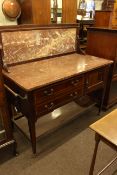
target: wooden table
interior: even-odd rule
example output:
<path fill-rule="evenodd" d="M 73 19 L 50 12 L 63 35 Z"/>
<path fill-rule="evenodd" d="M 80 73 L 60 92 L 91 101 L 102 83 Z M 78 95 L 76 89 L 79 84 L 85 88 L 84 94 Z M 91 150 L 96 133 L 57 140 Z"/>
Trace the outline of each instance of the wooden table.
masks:
<path fill-rule="evenodd" d="M 36 141 L 35 124 L 37 119 L 59 107 L 69 102 L 84 96 L 89 93 L 98 89 L 103 89 L 102 97 L 100 101 L 100 111 L 102 106 L 106 82 L 108 75 L 109 68 L 111 67 L 112 61 L 104 59 L 99 59 L 93 56 L 89 56 L 87 55 L 83 56 L 76 53 L 72 53 L 74 54 L 69 54 L 62 56 L 47 59 L 38 61 L 31 62 L 19 65 L 14 65 L 16 66 L 9 67 L 9 72 L 3 71 L 5 86 L 7 90 L 8 94 L 8 98 L 9 104 L 13 104 L 22 114 L 26 116 L 28 123 L 33 153 L 36 153 Z"/>

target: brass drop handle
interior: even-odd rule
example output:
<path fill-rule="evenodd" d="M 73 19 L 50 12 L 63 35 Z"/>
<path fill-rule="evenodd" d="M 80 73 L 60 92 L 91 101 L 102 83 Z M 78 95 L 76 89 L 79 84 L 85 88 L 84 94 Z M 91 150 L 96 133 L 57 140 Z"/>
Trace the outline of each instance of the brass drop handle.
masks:
<path fill-rule="evenodd" d="M 71 84 L 74 86 L 77 86 L 79 82 L 79 80 L 74 80 L 72 82 L 71 80 Z"/>
<path fill-rule="evenodd" d="M 70 97 L 77 98 L 78 96 L 78 92 L 74 92 L 70 94 Z"/>
<path fill-rule="evenodd" d="M 50 96 L 53 94 L 54 90 L 52 87 L 50 90 L 45 90 L 44 93 L 45 95 Z"/>
<path fill-rule="evenodd" d="M 54 104 L 52 101 L 50 104 L 44 106 L 46 109 L 51 110 L 53 108 Z"/>

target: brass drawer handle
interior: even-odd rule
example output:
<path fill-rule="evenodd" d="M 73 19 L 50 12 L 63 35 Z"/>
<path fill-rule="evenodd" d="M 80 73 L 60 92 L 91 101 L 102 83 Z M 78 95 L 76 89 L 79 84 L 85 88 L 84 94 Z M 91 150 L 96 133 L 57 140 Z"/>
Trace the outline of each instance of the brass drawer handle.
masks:
<path fill-rule="evenodd" d="M 45 108 L 49 110 L 53 108 L 54 104 L 52 101 L 50 104 L 44 106 Z"/>
<path fill-rule="evenodd" d="M 45 95 L 49 96 L 53 95 L 54 89 L 52 88 L 49 90 L 45 90 L 44 93 Z"/>
<path fill-rule="evenodd" d="M 72 82 L 71 80 L 71 84 L 74 86 L 77 86 L 79 84 L 79 80 L 74 80 Z"/>
<path fill-rule="evenodd" d="M 77 98 L 78 96 L 78 92 L 74 92 L 70 94 L 70 97 Z"/>

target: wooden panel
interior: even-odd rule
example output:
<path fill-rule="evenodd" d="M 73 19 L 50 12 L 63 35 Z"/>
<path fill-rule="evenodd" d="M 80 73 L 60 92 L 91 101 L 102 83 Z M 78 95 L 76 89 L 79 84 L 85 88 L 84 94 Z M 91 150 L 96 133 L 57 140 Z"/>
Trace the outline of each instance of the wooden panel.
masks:
<path fill-rule="evenodd" d="M 37 24 L 44 25 L 50 24 L 50 0 L 32 0 L 32 6 L 33 20 L 33 24 Z"/>
<path fill-rule="evenodd" d="M 86 84 L 87 88 L 87 92 L 90 92 L 95 90 L 103 86 L 104 84 L 104 80 L 105 74 L 104 73 L 105 69 L 104 68 L 102 69 L 96 70 L 91 72 L 87 74 Z"/>
<path fill-rule="evenodd" d="M 109 30 L 93 29 L 95 30 L 91 29 L 93 30 L 88 30 L 87 41 L 88 41 L 87 44 L 86 53 L 92 55 L 108 59 L 115 60 L 117 47 L 117 32 L 110 31 L 109 33 Z"/>
<path fill-rule="evenodd" d="M 105 28 L 92 28 L 88 29 L 88 39 L 86 51 L 87 54 L 96 56 L 111 60 L 113 60 L 115 64 L 116 63 L 117 55 L 117 30 Z M 110 81 L 115 81 L 116 79 L 116 70 L 114 71 L 113 67 L 112 66 L 112 71 L 110 71 L 109 76 L 108 83 L 107 81 L 106 94 L 104 100 L 104 106 L 107 108 L 111 106 L 112 105 L 117 102 L 117 93 L 114 94 L 114 96 L 112 95 L 110 90 L 111 84 L 112 82 Z M 114 91 L 114 89 L 111 90 L 115 92 L 117 92 L 117 91 Z M 114 73 L 115 74 L 113 77 L 113 71 Z M 116 68 L 116 64 L 115 67 Z"/>
<path fill-rule="evenodd" d="M 18 21 L 19 24 L 36 24 L 45 25 L 50 24 L 50 0 L 26 0 L 22 2 L 21 5 L 22 12 L 20 17 Z"/>
<path fill-rule="evenodd" d="M 68 0 L 70 1 L 66 0 L 63 0 L 62 9 L 62 22 L 65 23 L 76 23 L 77 11 L 77 0 Z"/>
<path fill-rule="evenodd" d="M 96 11 L 95 14 L 95 22 L 94 26 L 97 27 L 107 27 L 111 26 L 111 25 L 112 11 Z"/>
<path fill-rule="evenodd" d="M 32 18 L 32 1 L 30 0 L 26 0 L 22 2 L 21 5 L 21 15 L 19 19 L 18 18 L 18 23 L 21 24 L 29 24 L 33 23 Z"/>

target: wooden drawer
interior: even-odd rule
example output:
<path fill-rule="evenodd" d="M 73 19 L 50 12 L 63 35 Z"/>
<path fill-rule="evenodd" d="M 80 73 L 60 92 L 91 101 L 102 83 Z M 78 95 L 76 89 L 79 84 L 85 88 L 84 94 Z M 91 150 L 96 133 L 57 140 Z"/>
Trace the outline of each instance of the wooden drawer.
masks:
<path fill-rule="evenodd" d="M 84 85 L 84 77 L 82 76 L 77 76 L 79 77 L 72 78 L 68 80 L 64 81 L 60 82 L 62 83 L 56 84 L 58 83 L 49 86 L 45 88 L 43 88 L 34 92 L 34 98 L 35 104 L 39 104 L 43 102 L 43 101 L 47 101 L 53 98 L 54 99 L 60 94 L 64 94 L 64 93 L 72 91 L 72 89 L 78 89 L 82 86 Z"/>
<path fill-rule="evenodd" d="M 52 111 L 57 108 L 69 102 L 81 97 L 82 95 L 83 97 L 83 88 L 82 88 L 78 90 L 74 90 L 73 92 L 67 93 L 63 95 L 59 96 L 58 97 L 57 99 L 48 101 L 42 104 L 36 105 L 35 110 L 37 118 L 38 117 L 42 115 L 47 114 L 47 113 Z"/>
<path fill-rule="evenodd" d="M 90 92 L 102 87 L 103 87 L 104 83 L 105 73 L 105 69 L 103 68 L 89 72 L 86 76 L 86 92 Z"/>

